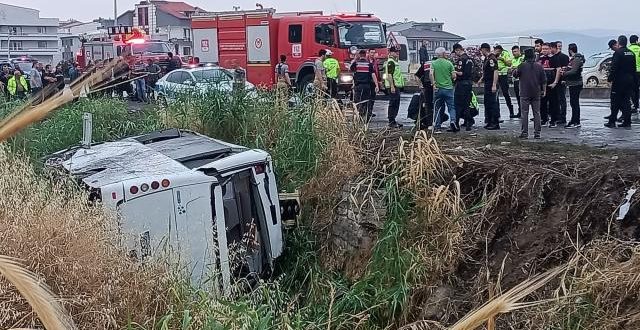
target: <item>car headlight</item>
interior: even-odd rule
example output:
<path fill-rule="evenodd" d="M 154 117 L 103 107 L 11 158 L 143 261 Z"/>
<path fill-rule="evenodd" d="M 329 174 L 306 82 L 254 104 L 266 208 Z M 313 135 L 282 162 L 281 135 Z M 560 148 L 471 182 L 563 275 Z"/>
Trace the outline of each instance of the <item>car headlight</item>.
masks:
<path fill-rule="evenodd" d="M 352 83 L 353 81 L 353 76 L 351 75 L 341 75 L 339 79 L 340 83 L 347 84 Z"/>

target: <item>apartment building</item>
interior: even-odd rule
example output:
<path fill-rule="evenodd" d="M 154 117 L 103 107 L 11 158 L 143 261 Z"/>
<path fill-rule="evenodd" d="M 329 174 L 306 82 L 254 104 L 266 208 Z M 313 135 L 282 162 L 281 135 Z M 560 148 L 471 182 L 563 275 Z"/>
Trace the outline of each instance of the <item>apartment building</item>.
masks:
<path fill-rule="evenodd" d="M 41 18 L 39 10 L 0 3 L 0 58 L 13 58 L 27 56 L 31 57 L 45 63 L 56 63 L 61 60 L 58 32 L 59 20 L 56 18 Z"/>

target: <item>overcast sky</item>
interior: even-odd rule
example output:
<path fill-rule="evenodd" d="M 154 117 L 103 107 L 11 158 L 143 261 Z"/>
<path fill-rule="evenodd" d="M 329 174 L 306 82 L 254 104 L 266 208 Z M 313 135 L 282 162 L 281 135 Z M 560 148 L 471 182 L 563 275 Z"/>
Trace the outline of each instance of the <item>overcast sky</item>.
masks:
<path fill-rule="evenodd" d="M 559 29 L 568 30 L 591 29 L 608 29 L 630 31 L 640 28 L 638 24 L 638 0 L 496 0 L 489 1 L 471 0 L 362 0 L 363 11 L 372 12 L 387 22 L 401 21 L 405 19 L 420 21 L 429 21 L 433 18 L 444 21 L 446 30 L 463 35 L 471 35 L 496 32 L 512 33 L 528 30 L 540 30 Z M 113 0 L 0 0 L 0 2 L 39 9 L 42 17 L 73 18 L 84 21 L 99 17 L 113 17 Z M 212 11 L 233 10 L 234 4 L 246 9 L 254 9 L 256 2 L 260 2 L 266 7 L 273 7 L 281 11 L 306 10 L 323 10 L 327 12 L 347 11 L 352 12 L 356 10 L 356 0 L 185 0 L 190 4 Z M 140 0 L 117 0 L 119 13 L 132 8 Z"/>

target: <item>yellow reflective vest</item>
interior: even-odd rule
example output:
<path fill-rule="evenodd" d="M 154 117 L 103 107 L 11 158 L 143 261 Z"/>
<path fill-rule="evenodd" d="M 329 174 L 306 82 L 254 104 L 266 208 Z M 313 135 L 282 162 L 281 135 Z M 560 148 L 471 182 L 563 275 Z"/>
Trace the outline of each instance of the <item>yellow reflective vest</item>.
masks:
<path fill-rule="evenodd" d="M 340 72 L 340 65 L 338 61 L 334 58 L 326 58 L 323 64 L 325 68 L 327 78 L 330 79 L 337 79 Z"/>
<path fill-rule="evenodd" d="M 384 64 L 384 69 L 385 77 L 384 81 L 386 89 L 391 87 L 389 83 L 387 78 L 385 78 L 389 76 L 388 64 L 390 63 L 394 63 L 394 71 L 392 76 L 393 78 L 395 87 L 399 88 L 403 88 L 405 85 L 405 81 L 404 76 L 400 67 L 399 63 L 392 58 L 388 58 L 388 59 Z"/>
<path fill-rule="evenodd" d="M 16 95 L 17 91 L 17 84 L 15 76 L 13 76 L 8 80 L 7 84 L 7 88 L 11 96 L 12 95 Z M 28 93 L 29 88 L 26 80 L 24 76 L 20 76 L 20 78 L 19 82 L 22 86 L 25 93 Z"/>

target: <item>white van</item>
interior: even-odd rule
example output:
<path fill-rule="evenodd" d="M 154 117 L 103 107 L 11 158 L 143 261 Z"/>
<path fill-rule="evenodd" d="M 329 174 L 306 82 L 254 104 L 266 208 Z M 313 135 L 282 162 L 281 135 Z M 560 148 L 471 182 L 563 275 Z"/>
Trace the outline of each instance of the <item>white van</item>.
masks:
<path fill-rule="evenodd" d="M 142 262 L 167 253 L 178 258 L 176 263 L 188 271 L 195 287 L 216 276 L 219 285 L 228 293 L 234 277 L 256 278 L 272 271 L 275 259 L 282 254 L 284 245 L 281 209 L 271 155 L 261 150 L 253 150 L 214 139 L 188 131 L 171 129 L 111 142 L 93 145 L 89 148 L 77 147 L 54 154 L 46 162 L 47 167 L 60 169 L 77 180 L 91 192 L 90 199 L 117 213 L 121 230 L 126 238 L 126 246 L 131 257 Z"/>

